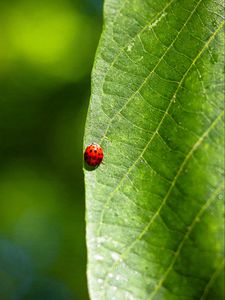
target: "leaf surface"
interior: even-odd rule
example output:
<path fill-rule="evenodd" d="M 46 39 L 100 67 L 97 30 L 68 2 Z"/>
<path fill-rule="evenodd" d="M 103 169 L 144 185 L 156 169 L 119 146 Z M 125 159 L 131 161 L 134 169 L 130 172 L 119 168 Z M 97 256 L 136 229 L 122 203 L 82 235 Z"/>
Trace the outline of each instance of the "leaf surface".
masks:
<path fill-rule="evenodd" d="M 92 76 L 92 93 L 85 131 L 84 146 L 96 141 L 102 146 L 105 154 L 104 163 L 92 171 L 85 169 L 87 238 L 88 254 L 88 280 L 91 299 L 126 300 L 175 299 L 179 300 L 202 299 L 224 299 L 223 279 L 224 259 L 224 204 L 223 200 L 224 176 L 224 154 L 223 55 L 223 2 L 219 0 L 150 0 L 106 0 L 104 9 L 105 23 Z"/>

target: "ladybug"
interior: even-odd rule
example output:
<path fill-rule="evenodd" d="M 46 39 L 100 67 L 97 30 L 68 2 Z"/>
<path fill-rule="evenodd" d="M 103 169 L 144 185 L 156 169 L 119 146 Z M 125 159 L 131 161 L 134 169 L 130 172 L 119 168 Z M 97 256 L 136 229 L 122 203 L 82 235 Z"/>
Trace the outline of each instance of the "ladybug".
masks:
<path fill-rule="evenodd" d="M 95 167 L 101 164 L 104 156 L 103 151 L 103 150 L 98 144 L 94 143 L 93 143 L 89 145 L 88 145 L 85 150 L 84 155 L 84 159 L 87 164 L 88 165 L 94 167 Z"/>

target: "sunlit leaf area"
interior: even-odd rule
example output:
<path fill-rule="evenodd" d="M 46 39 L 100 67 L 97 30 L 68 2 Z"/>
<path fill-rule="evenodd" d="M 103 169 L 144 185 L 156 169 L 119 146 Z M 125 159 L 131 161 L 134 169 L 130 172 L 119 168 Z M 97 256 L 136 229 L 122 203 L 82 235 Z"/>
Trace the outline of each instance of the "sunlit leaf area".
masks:
<path fill-rule="evenodd" d="M 92 92 L 84 137 L 85 145 L 95 140 L 104 150 L 104 162 L 92 172 L 85 170 L 85 181 L 87 216 L 88 282 L 91 299 L 96 300 L 225 300 L 224 279 L 224 148 L 224 25 L 224 2 L 219 0 L 105 0 L 104 15 L 105 24 L 93 69 Z"/>
<path fill-rule="evenodd" d="M 83 300 L 88 299 L 86 276 L 85 213 L 82 165 L 82 141 L 84 125 L 90 92 L 90 74 L 102 24 L 102 2 L 95 0 L 44 0 L 40 1 L 30 0 L 1 0 L 0 5 L 0 148 L 0 300 L 18 299 L 31 300 Z"/>

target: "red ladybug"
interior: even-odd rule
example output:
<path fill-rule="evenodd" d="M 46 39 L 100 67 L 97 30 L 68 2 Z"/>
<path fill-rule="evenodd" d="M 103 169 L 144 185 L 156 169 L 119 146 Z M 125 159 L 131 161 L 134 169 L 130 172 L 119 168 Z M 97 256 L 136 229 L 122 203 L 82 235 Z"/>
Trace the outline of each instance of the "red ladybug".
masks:
<path fill-rule="evenodd" d="M 101 164 L 102 161 L 104 156 L 103 151 L 103 150 L 98 144 L 94 143 L 93 143 L 86 147 L 84 154 L 84 159 L 86 163 L 90 166 L 95 167 Z"/>

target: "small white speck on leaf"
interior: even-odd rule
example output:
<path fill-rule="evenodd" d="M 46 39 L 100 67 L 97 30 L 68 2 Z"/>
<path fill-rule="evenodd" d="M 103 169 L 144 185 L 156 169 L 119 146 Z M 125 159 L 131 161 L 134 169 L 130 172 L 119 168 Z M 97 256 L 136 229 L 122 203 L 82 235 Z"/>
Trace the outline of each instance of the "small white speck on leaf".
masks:
<path fill-rule="evenodd" d="M 219 194 L 218 197 L 219 200 L 222 200 L 223 198 L 223 194 Z"/>
<path fill-rule="evenodd" d="M 113 253 L 112 251 L 111 256 L 114 261 L 118 261 L 120 259 L 120 255 L 118 253 L 114 252 Z"/>
<path fill-rule="evenodd" d="M 133 42 L 127 46 L 127 52 L 130 52 L 132 49 L 134 45 L 134 42 Z"/>
<path fill-rule="evenodd" d="M 95 260 L 98 261 L 103 261 L 104 259 L 104 257 L 98 254 L 95 255 Z"/>
<path fill-rule="evenodd" d="M 163 14 L 162 12 L 162 14 L 156 21 L 149 25 L 149 29 L 151 29 L 157 25 L 167 14 L 165 11 Z"/>

